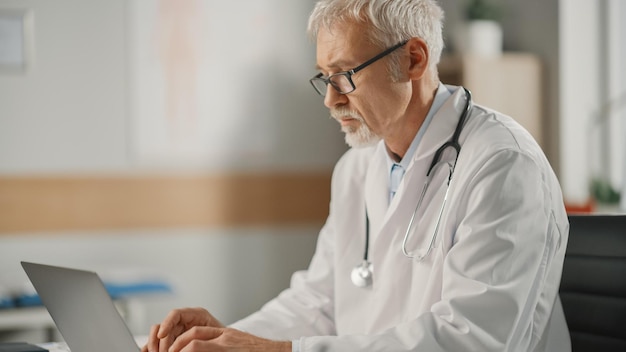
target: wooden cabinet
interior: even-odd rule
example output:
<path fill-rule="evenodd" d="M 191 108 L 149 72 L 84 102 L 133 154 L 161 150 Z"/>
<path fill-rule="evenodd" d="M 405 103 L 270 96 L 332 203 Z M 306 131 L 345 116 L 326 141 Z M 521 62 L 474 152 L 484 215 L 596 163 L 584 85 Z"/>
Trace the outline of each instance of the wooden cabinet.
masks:
<path fill-rule="evenodd" d="M 444 55 L 439 65 L 440 80 L 444 83 L 455 85 L 463 85 L 472 92 L 474 102 L 496 110 L 512 117 L 528 130 L 543 148 L 543 136 L 542 129 L 543 121 L 541 67 L 540 60 L 534 55 L 523 53 L 505 53 L 499 58 L 482 58 L 470 56 Z"/>

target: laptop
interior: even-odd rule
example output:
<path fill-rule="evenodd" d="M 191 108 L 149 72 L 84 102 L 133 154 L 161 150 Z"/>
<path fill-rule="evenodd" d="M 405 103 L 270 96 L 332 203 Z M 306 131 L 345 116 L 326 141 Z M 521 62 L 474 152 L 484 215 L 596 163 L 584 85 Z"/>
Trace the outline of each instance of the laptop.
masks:
<path fill-rule="evenodd" d="M 22 266 L 69 348 L 73 352 L 136 352 L 140 350 L 128 327 L 119 313 L 98 275 L 94 272 L 26 262 L 21 262 Z"/>

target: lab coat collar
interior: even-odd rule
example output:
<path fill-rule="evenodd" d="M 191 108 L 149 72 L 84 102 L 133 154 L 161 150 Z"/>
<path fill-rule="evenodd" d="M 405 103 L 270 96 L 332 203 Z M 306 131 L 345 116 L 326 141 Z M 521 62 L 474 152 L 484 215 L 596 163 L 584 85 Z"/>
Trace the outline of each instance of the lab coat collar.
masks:
<path fill-rule="evenodd" d="M 463 87 L 445 85 L 449 91 L 453 92 L 451 97 L 447 99 L 435 115 L 432 121 L 425 132 L 423 139 L 413 157 L 414 161 L 426 159 L 430 161 L 435 152 L 440 146 L 451 138 L 458 123 L 461 115 L 465 107 L 466 97 Z"/>

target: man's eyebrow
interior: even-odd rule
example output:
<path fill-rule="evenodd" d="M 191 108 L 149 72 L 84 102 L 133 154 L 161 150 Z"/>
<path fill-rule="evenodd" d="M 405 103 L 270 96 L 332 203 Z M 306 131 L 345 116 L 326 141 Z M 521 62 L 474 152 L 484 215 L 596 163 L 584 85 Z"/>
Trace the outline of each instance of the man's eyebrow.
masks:
<path fill-rule="evenodd" d="M 343 71 L 354 68 L 354 67 L 358 66 L 343 60 L 332 63 L 327 67 L 330 69 L 336 69 L 338 72 Z M 320 64 L 316 64 L 315 66 L 315 70 L 319 71 L 323 71 L 323 68 L 318 65 Z"/>

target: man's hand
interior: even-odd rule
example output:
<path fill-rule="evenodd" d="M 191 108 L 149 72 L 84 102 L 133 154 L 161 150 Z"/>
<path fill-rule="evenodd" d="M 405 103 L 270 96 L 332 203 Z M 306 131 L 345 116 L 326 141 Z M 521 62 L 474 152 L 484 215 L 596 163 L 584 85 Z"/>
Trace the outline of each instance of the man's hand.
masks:
<path fill-rule="evenodd" d="M 239 352 L 250 351 L 277 351 L 292 352 L 291 342 L 287 341 L 280 342 L 265 339 L 230 328 L 226 328 L 206 310 L 201 308 L 174 309 L 161 323 L 152 327 L 149 336 L 148 343 L 142 348 L 142 352 L 182 352 L 235 351 Z"/>
<path fill-rule="evenodd" d="M 142 348 L 142 352 L 167 352 L 177 337 L 194 327 L 206 327 L 223 328 L 224 325 L 212 316 L 207 310 L 200 308 L 186 308 L 182 309 L 176 309 L 170 312 L 161 324 L 152 325 L 147 344 Z"/>
<path fill-rule="evenodd" d="M 265 339 L 237 330 L 230 328 L 198 327 L 193 327 L 182 334 L 175 340 L 168 352 L 236 352 L 247 352 L 251 351 L 268 352 L 292 352 L 291 341 L 274 341 Z"/>

